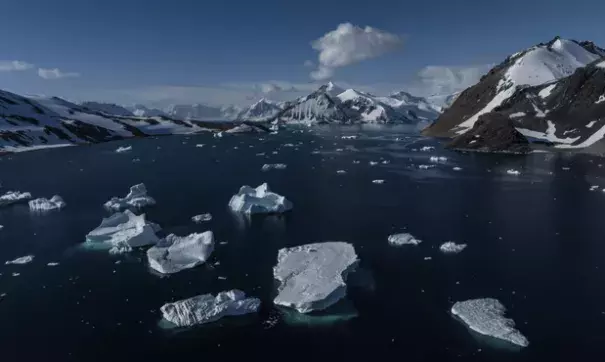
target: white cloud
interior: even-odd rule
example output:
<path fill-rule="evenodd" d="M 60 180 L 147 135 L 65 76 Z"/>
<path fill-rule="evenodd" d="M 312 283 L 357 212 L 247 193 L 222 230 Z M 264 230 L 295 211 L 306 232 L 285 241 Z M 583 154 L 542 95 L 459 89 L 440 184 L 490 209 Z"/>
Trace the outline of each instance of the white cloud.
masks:
<path fill-rule="evenodd" d="M 34 65 L 26 62 L 17 60 L 7 61 L 1 61 L 0 59 L 0 72 L 22 71 L 30 69 L 34 67 Z"/>
<path fill-rule="evenodd" d="M 400 48 L 403 44 L 403 39 L 400 35 L 393 34 L 367 26 L 363 28 L 354 25 L 350 23 L 344 23 L 339 25 L 336 29 L 327 33 L 320 38 L 311 43 L 312 47 L 319 52 L 318 61 L 318 69 L 310 74 L 313 79 L 318 80 L 323 80 L 329 78 L 333 75 L 335 69 L 377 57 Z"/>
<path fill-rule="evenodd" d="M 494 65 L 492 64 L 485 65 L 463 66 L 427 66 L 420 70 L 417 75 L 418 79 L 410 88 L 415 93 L 422 96 L 450 94 L 461 91 L 477 83 L 483 75 L 487 73 Z"/>
<path fill-rule="evenodd" d="M 72 77 L 79 77 L 80 75 L 79 73 L 73 72 L 63 72 L 57 68 L 49 69 L 43 68 L 39 68 L 38 71 L 38 75 L 42 78 L 50 80 L 65 78 Z"/>

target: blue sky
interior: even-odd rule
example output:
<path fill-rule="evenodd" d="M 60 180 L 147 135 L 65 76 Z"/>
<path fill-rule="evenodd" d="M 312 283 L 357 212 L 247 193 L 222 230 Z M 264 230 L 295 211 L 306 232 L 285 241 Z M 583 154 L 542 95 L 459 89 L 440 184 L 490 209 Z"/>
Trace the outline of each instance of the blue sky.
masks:
<path fill-rule="evenodd" d="M 138 102 L 159 104 L 171 102 L 242 103 L 264 96 L 288 98 L 303 93 L 330 79 L 338 83 L 380 93 L 404 89 L 423 95 L 445 90 L 464 87 L 487 69 L 489 64 L 498 63 L 509 54 L 558 35 L 581 40 L 589 39 L 605 47 L 605 34 L 601 15 L 605 13 L 605 2 L 597 0 L 560 1 L 556 0 L 492 1 L 488 0 L 440 1 L 351 0 L 347 1 L 307 0 L 303 1 L 275 0 L 165 1 L 103 0 L 7 0 L 2 3 L 0 64 L 17 61 L 31 66 L 0 68 L 0 88 L 20 93 L 56 95 L 75 100 L 91 99 L 124 103 Z M 339 59 L 329 70 L 330 78 L 315 80 L 309 74 L 319 67 L 319 50 L 313 48 L 312 42 L 335 30 L 342 23 L 350 23 L 362 32 L 366 25 L 397 40 L 386 44 L 386 49 L 368 47 L 366 56 L 358 56 L 365 50 L 363 41 L 348 51 L 346 59 L 338 58 L 339 44 L 330 44 L 325 53 Z M 305 61 L 313 62 L 313 67 L 304 65 Z"/>

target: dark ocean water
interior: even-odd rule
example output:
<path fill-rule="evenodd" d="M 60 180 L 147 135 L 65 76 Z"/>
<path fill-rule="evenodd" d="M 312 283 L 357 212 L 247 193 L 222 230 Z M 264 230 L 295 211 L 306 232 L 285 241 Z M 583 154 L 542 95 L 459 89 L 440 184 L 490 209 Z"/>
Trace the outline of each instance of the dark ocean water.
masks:
<path fill-rule="evenodd" d="M 538 153 L 523 157 L 454 153 L 402 129 L 373 129 L 340 128 L 282 132 L 277 135 L 229 135 L 219 140 L 206 135 L 164 137 L 24 153 L 0 159 L 2 190 L 30 191 L 36 197 L 63 196 L 68 205 L 64 210 L 41 215 L 31 214 L 26 204 L 0 209 L 0 294 L 8 293 L 0 302 L 0 348 L 3 361 L 47 361 L 230 360 L 242 358 L 265 361 L 310 358 L 314 360 L 473 361 L 497 361 L 600 360 L 605 348 L 605 192 L 588 190 L 591 185 L 605 186 L 601 159 L 584 155 Z M 219 243 L 210 261 L 218 267 L 205 265 L 162 278 L 149 271 L 143 249 L 124 257 L 80 248 L 86 234 L 108 215 L 101 205 L 112 196 L 124 196 L 131 185 L 144 182 L 158 205 L 145 210 L 148 219 L 161 225 L 165 232 L 182 234 L 212 230 Z M 271 273 L 279 248 L 330 240 L 353 242 L 360 259 L 365 282 L 352 285 L 347 300 L 329 316 L 306 318 L 276 309 L 271 303 L 275 286 Z M 258 316 L 230 319 L 184 331 L 160 329 L 160 306 L 168 301 L 235 288 L 262 299 L 264 303 Z M 448 313 L 455 301 L 481 297 L 495 297 L 508 307 L 508 314 L 530 341 L 530 347 L 520 350 L 475 335 Z M 227 208 L 228 199 L 244 184 L 256 186 L 263 182 L 295 203 L 293 211 L 284 217 L 255 218 L 249 221 L 234 216 Z M 425 241 L 417 247 L 389 247 L 386 236 L 404 230 Z M 437 246 L 449 240 L 469 244 L 459 255 L 442 255 Z M 36 259 L 28 265 L 3 265 L 3 261 L 33 253 Z M 446 156 L 448 160 L 429 170 L 418 170 L 418 164 L 430 164 L 429 156 Z M 213 221 L 196 226 L 189 218 L 209 211 Z M 287 169 L 261 172 L 263 163 L 287 163 Z M 131 153 L 118 154 L 113 151 L 121 145 L 133 145 Z M 520 177 L 505 174 L 510 167 L 522 171 Z M 436 146 L 435 152 L 416 151 L 426 145 Z M 359 139 L 341 139 L 348 134 L 359 134 Z M 368 161 L 391 162 L 370 167 Z M 373 179 L 385 179 L 384 185 L 372 184 Z M 60 262 L 58 267 L 45 266 L 49 262 Z"/>

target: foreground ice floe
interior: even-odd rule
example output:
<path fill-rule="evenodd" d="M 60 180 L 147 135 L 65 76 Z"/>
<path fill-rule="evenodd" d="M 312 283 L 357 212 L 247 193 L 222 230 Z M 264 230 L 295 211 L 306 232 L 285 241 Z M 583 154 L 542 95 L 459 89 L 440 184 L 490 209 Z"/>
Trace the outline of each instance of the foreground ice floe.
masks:
<path fill-rule="evenodd" d="M 239 290 L 233 290 L 218 293 L 216 297 L 211 294 L 205 294 L 163 305 L 161 309 L 164 319 L 179 327 L 187 327 L 195 325 L 213 322 L 225 317 L 242 315 L 257 312 L 260 306 L 261 302 L 258 298 L 246 298 L 245 293 Z"/>
<path fill-rule="evenodd" d="M 425 146 L 421 148 L 420 147 L 420 151 L 424 152 L 428 152 L 434 150 L 435 148 L 436 147 L 429 146 Z"/>
<path fill-rule="evenodd" d="M 106 248 L 110 248 L 111 253 L 121 253 L 130 251 L 134 247 L 138 247 L 156 244 L 159 240 L 155 233 L 160 229 L 158 225 L 145 220 L 145 214 L 140 215 L 136 215 L 129 210 L 123 212 L 119 212 L 107 218 L 104 218 L 99 226 L 86 235 L 86 239 L 90 246 L 100 246 Z"/>
<path fill-rule="evenodd" d="M 293 207 L 292 203 L 283 196 L 277 194 L 270 191 L 266 182 L 256 188 L 252 188 L 249 186 L 242 186 L 237 194 L 232 197 L 229 202 L 229 207 L 234 211 L 248 214 L 267 213 L 282 213 L 288 211 Z"/>
<path fill-rule="evenodd" d="M 418 167 L 419 169 L 423 169 L 425 170 L 430 168 L 434 168 L 436 166 L 434 165 L 419 165 Z"/>
<path fill-rule="evenodd" d="M 182 237 L 171 234 L 147 251 L 147 256 L 150 267 L 159 272 L 165 274 L 169 274 L 178 272 L 182 270 L 192 268 L 207 261 L 214 249 L 214 237 L 212 231 L 207 231 L 203 233 L 193 233 L 187 236 Z"/>
<path fill-rule="evenodd" d="M 457 244 L 454 242 L 451 241 L 443 243 L 440 247 L 440 251 L 444 253 L 458 253 L 464 250 L 467 246 L 467 244 Z"/>
<path fill-rule="evenodd" d="M 34 257 L 34 255 L 29 255 L 21 257 L 15 259 L 11 261 L 6 261 L 5 264 L 8 265 L 12 264 L 16 265 L 20 265 L 27 264 L 33 261 Z"/>
<path fill-rule="evenodd" d="M 45 211 L 56 210 L 64 208 L 66 204 L 62 198 L 62 197 L 58 195 L 54 195 L 50 200 L 45 198 L 39 198 L 28 202 L 30 210 L 35 211 Z"/>
<path fill-rule="evenodd" d="M 31 199 L 31 193 L 27 192 L 11 191 L 7 191 L 4 195 L 0 196 L 0 207 L 5 206 L 7 206 L 15 203 L 24 202 L 30 199 Z"/>
<path fill-rule="evenodd" d="M 144 184 L 142 183 L 130 187 L 130 190 L 126 197 L 122 198 L 114 197 L 104 204 L 105 208 L 116 211 L 126 209 L 130 207 L 141 208 L 146 206 L 153 205 L 156 203 L 154 199 L 147 195 L 147 190 Z"/>
<path fill-rule="evenodd" d="M 508 169 L 510 170 L 507 170 L 507 174 L 514 175 L 520 175 L 521 173 L 520 171 L 512 169 Z"/>
<path fill-rule="evenodd" d="M 275 279 L 279 280 L 278 294 L 274 300 L 275 304 L 293 308 L 302 313 L 307 313 L 316 310 L 323 310 L 333 305 L 345 296 L 347 288 L 346 281 L 348 273 L 355 269 L 359 260 L 352 244 L 344 242 L 326 242 L 305 245 L 279 250 L 277 263 L 273 271 Z"/>
<path fill-rule="evenodd" d="M 276 164 L 264 164 L 261 169 L 263 171 L 268 171 L 272 169 L 281 170 L 287 168 L 287 166 L 286 164 L 278 163 Z"/>
<path fill-rule="evenodd" d="M 196 215 L 192 217 L 192 221 L 196 223 L 200 223 L 210 221 L 212 220 L 212 215 L 209 213 L 203 213 L 205 214 Z"/>
<path fill-rule="evenodd" d="M 132 150 L 132 146 L 129 146 L 123 147 L 122 146 L 118 148 L 114 151 L 117 153 L 123 153 L 128 152 Z"/>
<path fill-rule="evenodd" d="M 529 341 L 515 327 L 514 321 L 505 317 L 506 308 L 497 300 L 492 298 L 484 298 L 464 301 L 455 303 L 451 310 L 452 314 L 458 317 L 471 329 L 481 334 L 501 339 L 520 346 L 525 347 L 529 345 Z"/>
<path fill-rule="evenodd" d="M 400 233 L 398 234 L 394 234 L 389 236 L 388 239 L 389 244 L 394 246 L 411 245 L 416 245 L 420 244 L 423 240 L 416 239 L 412 234 L 406 233 Z"/>
<path fill-rule="evenodd" d="M 377 184 L 383 184 L 384 182 L 384 180 L 380 179 L 376 179 L 378 180 L 373 180 L 372 183 Z"/>
<path fill-rule="evenodd" d="M 447 157 L 440 156 L 440 157 L 435 156 L 431 156 L 429 159 L 430 162 L 436 162 L 434 163 L 442 162 L 446 162 L 448 160 Z"/>

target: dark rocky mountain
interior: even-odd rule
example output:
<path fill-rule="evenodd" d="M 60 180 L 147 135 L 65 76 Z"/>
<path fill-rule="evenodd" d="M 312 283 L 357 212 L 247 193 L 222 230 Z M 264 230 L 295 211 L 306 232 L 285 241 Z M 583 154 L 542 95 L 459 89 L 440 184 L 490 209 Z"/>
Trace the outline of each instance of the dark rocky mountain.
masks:
<path fill-rule="evenodd" d="M 499 114 L 494 116 L 482 115 L 475 124 L 472 129 L 465 133 L 457 136 L 450 142 L 445 147 L 457 150 L 485 152 L 521 153 L 527 153 L 531 151 L 530 145 L 528 141 L 520 132 L 516 130 L 512 121 L 504 115 Z"/>

